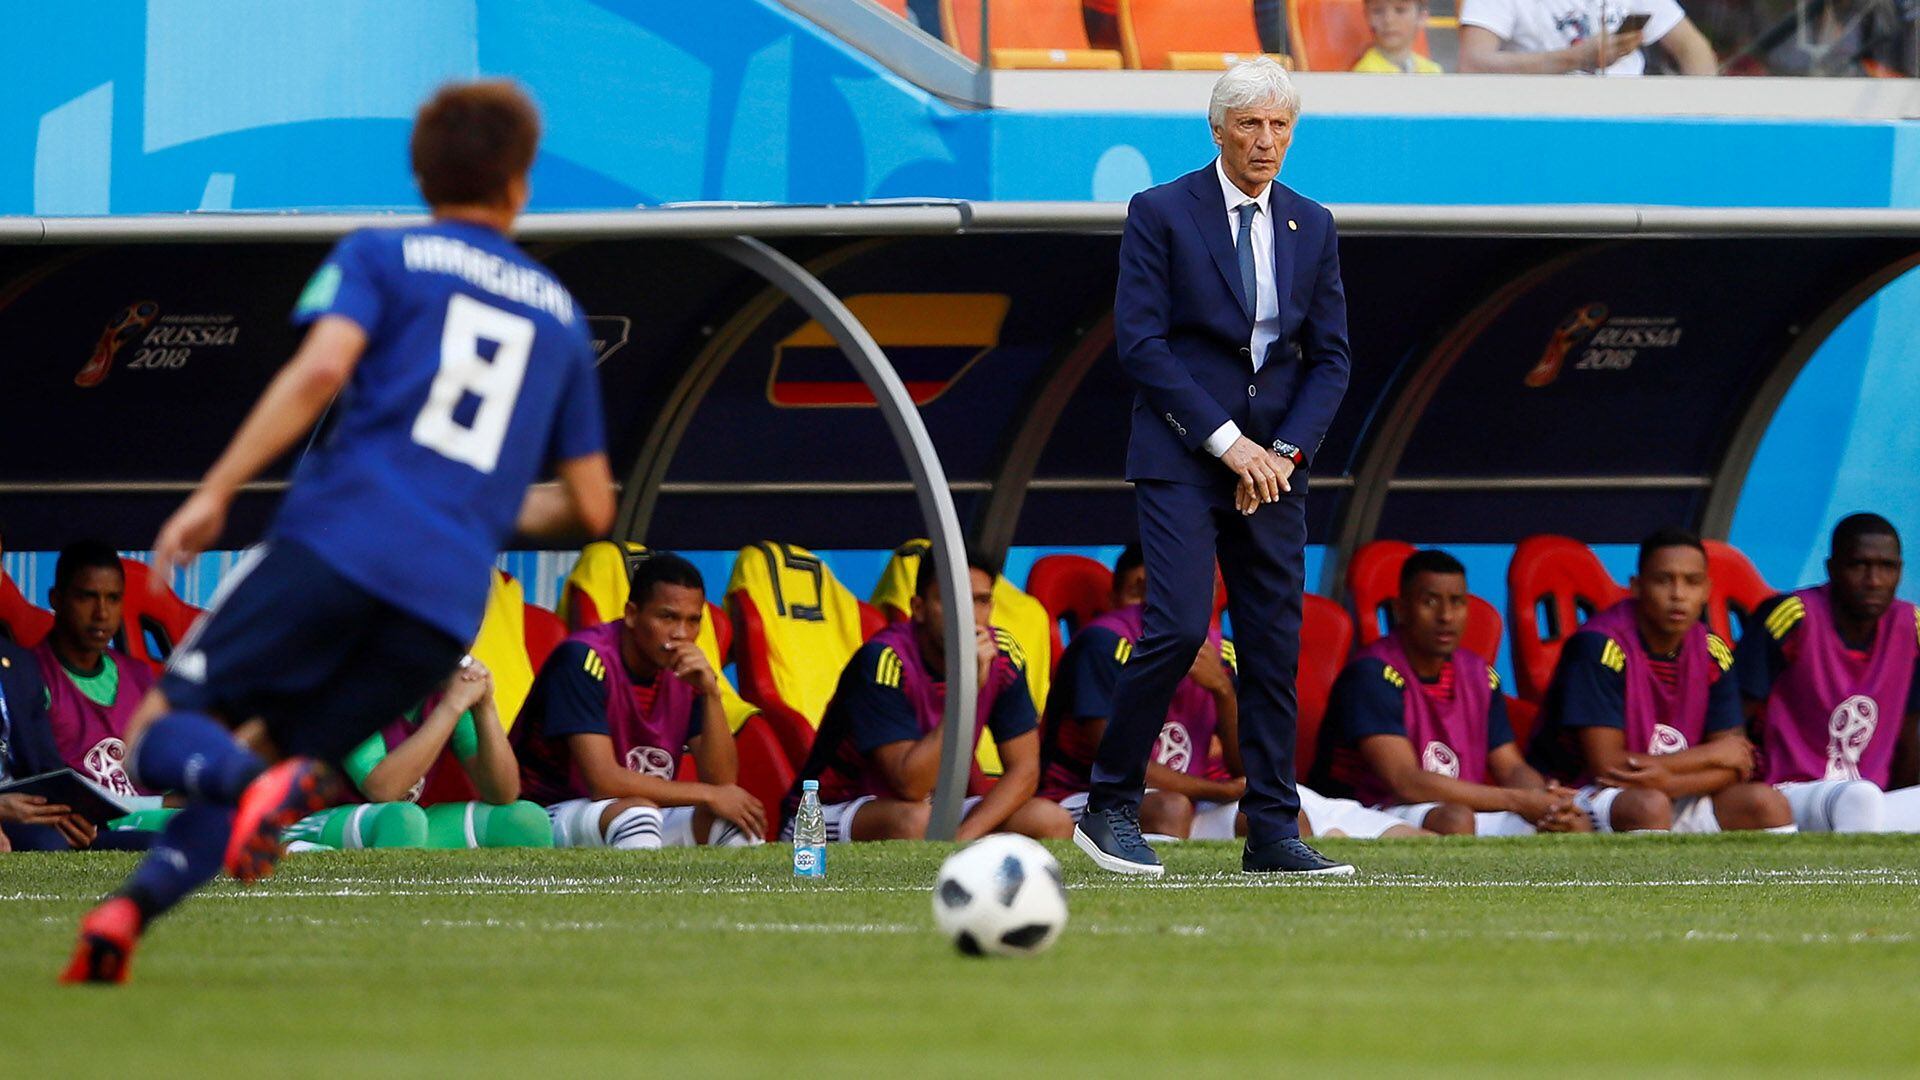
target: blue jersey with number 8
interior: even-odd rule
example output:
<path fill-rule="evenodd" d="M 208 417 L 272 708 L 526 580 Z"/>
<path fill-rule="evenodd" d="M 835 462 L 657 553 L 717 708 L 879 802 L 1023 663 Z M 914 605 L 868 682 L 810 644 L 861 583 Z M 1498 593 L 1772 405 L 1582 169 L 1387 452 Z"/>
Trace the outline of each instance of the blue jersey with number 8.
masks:
<path fill-rule="evenodd" d="M 302 293 L 293 317 L 302 326 L 329 315 L 347 318 L 364 330 L 368 342 L 325 439 L 302 460 L 270 535 L 298 543 L 380 599 L 466 642 L 476 634 L 490 585 L 489 571 L 501 546 L 511 538 L 526 490 L 553 464 L 603 451 L 605 431 L 586 316 L 559 282 L 502 235 L 478 224 L 440 221 L 420 228 L 361 230 L 341 240 Z"/>

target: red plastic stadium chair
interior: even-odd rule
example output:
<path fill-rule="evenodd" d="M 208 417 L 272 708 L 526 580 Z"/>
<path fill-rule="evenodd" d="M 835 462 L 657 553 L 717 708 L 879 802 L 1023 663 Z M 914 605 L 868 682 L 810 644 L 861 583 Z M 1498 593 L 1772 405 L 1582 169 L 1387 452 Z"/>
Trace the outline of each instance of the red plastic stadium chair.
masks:
<path fill-rule="evenodd" d="M 1363 0 L 1295 0 L 1288 4 L 1290 41 L 1296 68 L 1302 71 L 1347 71 L 1359 60 L 1371 43 L 1372 35 L 1366 21 Z M 1412 49 L 1421 56 L 1430 55 L 1426 30 L 1423 26 L 1416 38 Z"/>
<path fill-rule="evenodd" d="M 990 4 L 991 66 L 998 68 L 1077 69 L 1120 69 L 1123 63 L 1119 51 L 1090 48 L 1079 0 L 940 0 L 942 36 L 948 45 L 977 63 L 980 55 L 979 40 L 982 4 Z"/>
<path fill-rule="evenodd" d="M 123 558 L 121 562 L 125 575 L 122 636 L 127 654 L 146 662 L 159 674 L 167 659 L 204 611 L 186 603 L 164 585 L 158 595 L 150 591 L 152 576 L 150 569 L 144 562 Z"/>
<path fill-rule="evenodd" d="M 1112 584 L 1112 570 L 1095 560 L 1080 555 L 1062 554 L 1041 557 L 1033 564 L 1026 583 L 1026 591 L 1040 601 L 1052 620 L 1052 647 L 1056 664 L 1065 648 L 1059 623 L 1064 619 L 1069 627 L 1068 634 L 1075 633 L 1090 620 L 1108 609 Z"/>
<path fill-rule="evenodd" d="M 1354 626 L 1348 614 L 1334 601 L 1312 594 L 1303 596 L 1303 619 L 1296 689 L 1298 701 L 1295 772 L 1300 776 L 1308 775 L 1313 764 L 1320 729 L 1333 683 L 1346 663 L 1353 646 Z"/>
<path fill-rule="evenodd" d="M 1261 56 L 1261 45 L 1251 5 L 1243 0 L 1118 0 L 1117 12 L 1123 55 L 1129 69 L 1222 70 L 1235 61 Z M 1291 64 L 1289 56 L 1274 56 L 1282 64 Z"/>
<path fill-rule="evenodd" d="M 1348 567 L 1346 582 L 1356 619 L 1359 646 L 1371 644 L 1392 627 L 1392 601 L 1398 594 L 1400 570 L 1406 559 L 1415 552 L 1414 546 L 1401 541 L 1375 540 L 1361 547 Z M 1505 626 L 1496 608 L 1483 598 L 1469 594 L 1467 623 L 1461 640 L 1465 647 L 1490 662 L 1496 659 Z"/>
<path fill-rule="evenodd" d="M 33 605 L 23 595 L 10 577 L 0 571 L 0 636 L 4 636 L 24 648 L 36 647 L 50 630 L 54 620 L 51 612 Z"/>
<path fill-rule="evenodd" d="M 1543 535 L 1528 538 L 1517 545 L 1509 569 L 1509 604 L 1514 632 L 1512 656 L 1519 696 L 1537 704 L 1543 700 L 1564 642 L 1579 629 L 1583 617 L 1608 608 L 1626 596 L 1626 590 L 1612 579 L 1589 546 L 1565 536 Z"/>
<path fill-rule="evenodd" d="M 535 604 L 526 603 L 523 636 L 529 660 L 533 671 L 537 674 L 552 652 L 568 635 L 568 628 L 557 614 Z"/>
<path fill-rule="evenodd" d="M 1711 582 L 1711 592 L 1706 612 L 1710 629 L 1730 644 L 1737 639 L 1736 629 L 1762 604 L 1775 593 L 1748 558 L 1736 548 L 1725 542 L 1705 539 Z"/>
<path fill-rule="evenodd" d="M 756 797 L 768 812 L 770 829 L 777 829 L 781 804 L 796 778 L 795 770 L 788 760 L 785 749 L 762 713 L 748 718 L 734 736 L 738 765 L 738 785 Z M 685 782 L 697 782 L 699 778 L 697 765 L 692 754 L 683 755 L 676 778 Z"/>

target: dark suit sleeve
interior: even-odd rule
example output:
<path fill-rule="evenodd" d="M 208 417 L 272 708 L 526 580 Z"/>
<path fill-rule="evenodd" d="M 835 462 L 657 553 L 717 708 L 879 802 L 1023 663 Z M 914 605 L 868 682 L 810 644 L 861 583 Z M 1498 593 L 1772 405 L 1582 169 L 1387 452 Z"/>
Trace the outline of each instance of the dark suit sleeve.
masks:
<path fill-rule="evenodd" d="M 1348 384 L 1350 364 L 1346 303 L 1340 269 L 1336 228 L 1330 212 L 1321 210 L 1328 215 L 1311 300 L 1299 331 L 1305 368 L 1300 389 L 1278 430 L 1278 437 L 1302 449 L 1311 463 L 1332 422 Z"/>
<path fill-rule="evenodd" d="M 47 692 L 30 657 L 25 652 L 17 652 L 0 681 L 0 693 L 5 693 L 11 724 L 10 761 L 0 762 L 0 771 L 11 772 L 16 779 L 64 768 L 47 710 Z"/>
<path fill-rule="evenodd" d="M 1208 437 L 1230 419 L 1226 410 L 1195 381 L 1185 364 L 1173 355 L 1167 341 L 1172 319 L 1172 289 L 1167 222 L 1146 192 L 1131 200 L 1119 253 L 1119 267 L 1114 316 L 1114 328 L 1119 361 L 1154 413 L 1174 428 L 1183 445 L 1190 451 L 1202 450 Z M 1344 315 L 1340 334 L 1344 356 Z"/>

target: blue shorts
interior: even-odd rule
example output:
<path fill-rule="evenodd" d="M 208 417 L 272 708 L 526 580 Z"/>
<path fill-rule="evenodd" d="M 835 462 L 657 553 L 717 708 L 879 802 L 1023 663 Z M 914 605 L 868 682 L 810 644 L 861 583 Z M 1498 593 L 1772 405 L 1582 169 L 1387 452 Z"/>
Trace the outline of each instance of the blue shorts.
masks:
<path fill-rule="evenodd" d="M 280 751 L 335 762 L 428 695 L 455 670 L 468 645 L 363 590 L 297 542 L 276 539 L 253 550 L 227 575 L 210 611 L 176 649 L 158 685 L 172 708 L 211 713 L 233 726 L 259 717 Z"/>

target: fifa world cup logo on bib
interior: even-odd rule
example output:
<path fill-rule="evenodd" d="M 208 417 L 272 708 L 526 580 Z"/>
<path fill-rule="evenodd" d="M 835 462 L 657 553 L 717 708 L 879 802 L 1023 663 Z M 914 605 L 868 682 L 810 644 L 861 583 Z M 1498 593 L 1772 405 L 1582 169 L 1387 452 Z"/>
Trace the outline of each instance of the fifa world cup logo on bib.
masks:
<path fill-rule="evenodd" d="M 1648 753 L 1655 755 L 1672 754 L 1688 749 L 1688 740 L 1680 731 L 1668 725 L 1656 724 L 1649 739 Z"/>
<path fill-rule="evenodd" d="M 1176 723 L 1166 723 L 1161 730 L 1156 745 L 1154 761 L 1177 772 L 1185 772 L 1193 758 L 1193 746 L 1190 734 L 1184 726 Z"/>
<path fill-rule="evenodd" d="M 108 738 L 100 741 L 87 751 L 83 761 L 84 767 L 100 785 L 117 795 L 132 796 L 137 795 L 125 771 L 126 745 L 119 738 Z"/>
<path fill-rule="evenodd" d="M 1877 703 L 1868 696 L 1856 694 L 1841 702 L 1833 711 L 1829 720 L 1829 739 L 1824 779 L 1860 779 L 1860 761 L 1877 728 Z"/>
<path fill-rule="evenodd" d="M 633 747 L 626 754 L 626 766 L 630 771 L 663 779 L 672 779 L 675 773 L 675 763 L 673 755 L 666 751 L 657 747 Z"/>
<path fill-rule="evenodd" d="M 1460 763 L 1458 757 L 1450 747 L 1439 741 L 1430 741 L 1425 747 L 1422 754 L 1422 769 L 1427 772 L 1458 779 L 1460 773 Z"/>

